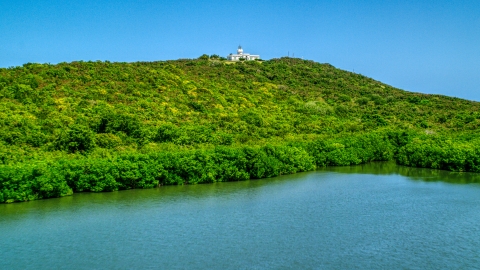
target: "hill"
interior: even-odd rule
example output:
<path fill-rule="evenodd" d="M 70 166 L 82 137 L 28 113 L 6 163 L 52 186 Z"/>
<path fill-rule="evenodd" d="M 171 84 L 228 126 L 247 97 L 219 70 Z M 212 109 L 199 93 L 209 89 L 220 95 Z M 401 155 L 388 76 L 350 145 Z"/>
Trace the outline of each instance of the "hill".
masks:
<path fill-rule="evenodd" d="M 398 164 L 461 171 L 480 172 L 479 137 L 480 103 L 450 97 L 407 92 L 358 74 L 341 70 L 330 65 L 292 58 L 242 62 L 227 64 L 223 61 L 202 57 L 202 59 L 136 63 L 80 62 L 49 64 L 29 64 L 0 70 L 0 203 L 61 196 L 82 191 L 102 191 L 155 186 L 161 184 L 199 183 L 260 178 L 313 169 L 317 166 L 358 164 L 375 160 L 396 160 Z"/>

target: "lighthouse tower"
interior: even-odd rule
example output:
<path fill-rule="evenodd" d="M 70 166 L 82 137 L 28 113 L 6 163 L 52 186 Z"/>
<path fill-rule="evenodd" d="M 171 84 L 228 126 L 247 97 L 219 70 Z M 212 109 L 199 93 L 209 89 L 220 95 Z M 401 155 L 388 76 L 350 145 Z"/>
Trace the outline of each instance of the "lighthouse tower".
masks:
<path fill-rule="evenodd" d="M 231 61 L 248 60 L 246 61 L 260 59 L 260 56 L 258 55 L 252 55 L 248 53 L 244 53 L 242 47 L 238 45 L 237 54 L 231 54 L 227 56 L 227 60 Z"/>

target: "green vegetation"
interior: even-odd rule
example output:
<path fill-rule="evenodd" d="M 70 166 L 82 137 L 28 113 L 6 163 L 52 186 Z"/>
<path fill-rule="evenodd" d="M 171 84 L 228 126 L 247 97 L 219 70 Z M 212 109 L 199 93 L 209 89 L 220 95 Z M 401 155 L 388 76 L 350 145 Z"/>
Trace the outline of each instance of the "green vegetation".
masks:
<path fill-rule="evenodd" d="M 149 188 L 164 184 L 189 184 L 262 178 L 310 170 L 320 166 L 357 164 L 379 160 L 393 160 L 402 165 L 461 171 L 480 172 L 480 137 L 477 129 L 480 124 L 480 103 L 450 97 L 412 93 L 397 89 L 361 75 L 337 69 L 330 65 L 290 58 L 256 61 L 229 62 L 216 55 L 202 55 L 199 59 L 156 62 L 121 63 L 101 62 L 77 62 L 56 64 L 30 64 L 0 70 L 0 202 L 22 201 L 69 195 L 73 192 L 90 191 L 97 192 L 136 188 Z"/>

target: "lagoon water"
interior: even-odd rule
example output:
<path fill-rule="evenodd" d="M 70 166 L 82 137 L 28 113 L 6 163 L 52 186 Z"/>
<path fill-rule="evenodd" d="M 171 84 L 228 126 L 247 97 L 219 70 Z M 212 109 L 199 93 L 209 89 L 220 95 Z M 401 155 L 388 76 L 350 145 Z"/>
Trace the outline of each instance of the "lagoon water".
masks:
<path fill-rule="evenodd" d="M 0 269 L 292 269 L 472 269 L 480 267 L 480 175 L 401 167 L 390 163 L 374 163 L 360 166 L 329 168 L 318 171 L 252 181 L 183 186 L 169 186 L 147 190 L 135 190 L 106 193 L 84 193 L 62 198 L 20 203 L 0 205 Z"/>

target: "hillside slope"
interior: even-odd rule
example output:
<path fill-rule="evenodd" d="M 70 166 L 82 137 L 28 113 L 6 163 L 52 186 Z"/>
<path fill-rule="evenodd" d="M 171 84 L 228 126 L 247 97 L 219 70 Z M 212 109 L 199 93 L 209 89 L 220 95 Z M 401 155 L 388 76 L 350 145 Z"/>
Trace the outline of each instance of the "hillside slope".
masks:
<path fill-rule="evenodd" d="M 443 96 L 406 92 L 358 74 L 337 69 L 330 65 L 290 58 L 282 58 L 263 62 L 253 61 L 228 64 L 222 61 L 206 59 L 127 63 L 93 62 L 77 62 L 56 64 L 30 64 L 0 70 L 0 161 L 2 168 L 0 175 L 0 201 L 15 201 L 65 195 L 75 191 L 91 190 L 95 191 L 154 186 L 160 184 L 224 181 L 266 177 L 280 174 L 312 169 L 316 166 L 356 164 L 369 161 L 395 159 L 399 164 L 465 171 L 480 171 L 478 144 L 478 128 L 480 124 L 480 103 Z M 200 153 L 212 157 L 228 151 L 231 162 L 238 162 L 238 155 L 247 158 L 250 150 L 276 160 L 281 168 L 268 174 L 252 174 L 253 166 L 229 164 L 239 172 L 219 181 L 221 171 L 194 182 L 188 179 L 209 172 L 179 173 L 167 168 L 165 159 L 175 160 Z M 105 164 L 97 168 L 100 176 L 81 187 L 78 178 L 68 180 L 63 166 L 73 166 L 80 173 L 87 174 L 95 164 Z M 106 181 L 107 165 L 126 160 L 131 165 L 116 165 L 111 187 L 95 188 L 94 182 Z M 122 167 L 134 166 L 138 173 L 131 184 L 120 184 L 118 169 Z M 140 160 L 144 160 L 152 174 L 147 177 L 140 172 Z M 19 195 L 19 188 L 24 182 L 29 183 L 28 194 Z M 57 189 L 49 187 L 52 177 L 63 183 Z M 372 150 L 371 145 L 385 145 L 383 150 Z M 287 157 L 304 157 L 302 161 L 291 161 Z M 285 169 L 289 162 L 297 169 Z M 214 167 L 223 162 L 218 160 L 210 164 Z M 279 157 L 278 151 L 284 151 L 285 159 Z M 137 184 L 148 178 L 149 184 Z M 177 166 L 190 167 L 181 162 Z"/>

